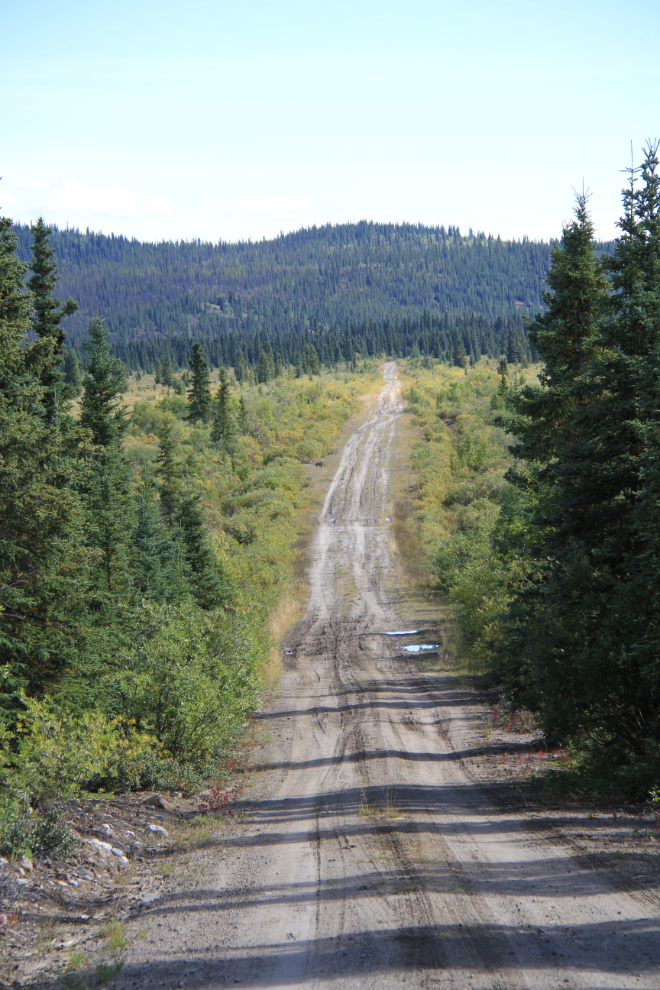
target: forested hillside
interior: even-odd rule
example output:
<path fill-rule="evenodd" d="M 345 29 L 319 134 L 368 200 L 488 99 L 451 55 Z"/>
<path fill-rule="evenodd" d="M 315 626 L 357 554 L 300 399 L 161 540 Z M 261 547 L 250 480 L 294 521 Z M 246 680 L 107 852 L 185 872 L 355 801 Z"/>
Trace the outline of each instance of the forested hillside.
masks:
<path fill-rule="evenodd" d="M 53 231 L 52 243 L 58 253 L 61 294 L 77 298 L 81 309 L 68 325 L 72 341 L 79 339 L 91 317 L 104 314 L 115 337 L 126 341 L 154 331 L 171 337 L 196 331 L 211 335 L 229 331 L 274 334 L 373 321 L 396 320 L 425 312 L 454 318 L 474 314 L 493 319 L 538 311 L 552 246 L 545 243 L 505 241 L 481 234 L 462 236 L 457 228 L 363 223 L 304 229 L 270 241 L 233 243 L 169 242 L 154 244 L 88 232 Z M 30 227 L 16 226 L 20 258 L 29 261 Z"/>

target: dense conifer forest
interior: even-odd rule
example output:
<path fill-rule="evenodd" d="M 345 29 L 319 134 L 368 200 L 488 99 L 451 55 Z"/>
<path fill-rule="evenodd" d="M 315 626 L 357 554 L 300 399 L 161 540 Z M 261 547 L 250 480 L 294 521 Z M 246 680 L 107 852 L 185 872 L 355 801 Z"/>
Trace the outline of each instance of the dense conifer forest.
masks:
<path fill-rule="evenodd" d="M 89 318 L 105 313 L 114 340 L 129 341 L 154 332 L 170 337 L 199 332 L 207 336 L 261 332 L 267 336 L 338 326 L 393 322 L 427 313 L 454 318 L 476 315 L 491 320 L 536 312 L 542 305 L 543 280 L 549 265 L 551 244 L 528 241 L 506 241 L 479 233 L 462 236 L 458 228 L 362 223 L 299 230 L 270 241 L 233 243 L 171 242 L 152 244 L 115 236 L 72 230 L 53 231 L 52 246 L 57 250 L 62 294 L 75 297 L 81 309 L 67 324 L 72 343 L 83 337 Z M 16 226 L 20 258 L 29 260 L 31 237 L 29 227 Z"/>
<path fill-rule="evenodd" d="M 446 362 L 507 352 L 509 360 L 528 359 L 533 353 L 526 341 L 523 317 L 539 310 L 552 245 L 527 240 L 508 242 L 481 234 L 462 236 L 457 228 L 363 223 L 304 230 L 266 242 L 233 244 L 190 242 L 151 244 L 100 234 L 53 230 L 51 237 L 59 262 L 61 291 L 78 302 L 78 311 L 67 321 L 68 347 L 82 360 L 82 342 L 89 319 L 100 314 L 106 317 L 112 351 L 130 371 L 155 372 L 164 362 L 176 369 L 186 368 L 193 340 L 202 340 L 211 367 L 256 368 L 265 344 L 283 364 L 308 368 L 310 343 L 322 364 L 329 367 L 358 356 L 423 354 Z M 19 257 L 29 261 L 31 236 L 29 227 L 16 226 Z"/>

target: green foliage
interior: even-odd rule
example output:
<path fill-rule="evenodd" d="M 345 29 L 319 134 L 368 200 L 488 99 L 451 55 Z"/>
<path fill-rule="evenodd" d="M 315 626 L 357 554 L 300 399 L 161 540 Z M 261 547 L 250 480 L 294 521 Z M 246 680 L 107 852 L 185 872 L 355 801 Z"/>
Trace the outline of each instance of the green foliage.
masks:
<path fill-rule="evenodd" d="M 192 373 L 191 383 L 188 392 L 188 419 L 194 423 L 200 420 L 205 423 L 210 419 L 212 406 L 212 402 L 209 384 L 209 375 L 208 366 L 201 345 L 196 341 L 192 347 L 192 355 L 189 362 Z"/>
<path fill-rule="evenodd" d="M 83 396 L 81 404 L 81 424 L 90 431 L 95 444 L 100 447 L 107 448 L 114 444 L 119 447 L 127 425 L 123 408 L 117 400 L 123 389 L 124 373 L 122 364 L 115 358 L 111 357 L 108 345 L 109 331 L 101 318 L 94 318 L 88 328 L 89 341 L 85 347 L 88 359 L 83 384 Z"/>
<path fill-rule="evenodd" d="M 164 418 L 159 429 L 159 439 L 155 473 L 160 478 L 159 493 L 160 503 L 165 519 L 172 525 L 176 514 L 180 487 L 180 471 L 175 459 L 176 442 L 172 422 L 168 419 Z"/>
<path fill-rule="evenodd" d="M 223 753 L 239 733 L 246 714 L 254 706 L 259 682 L 258 671 L 259 651 L 247 634 L 247 625 L 235 612 L 231 617 L 222 613 L 204 614 L 191 607 L 159 606 L 145 603 L 132 617 L 126 644 L 122 650 L 116 679 L 125 715 L 138 729 L 156 737 L 166 751 L 184 763 L 201 766 Z"/>
<path fill-rule="evenodd" d="M 234 450 L 235 422 L 230 406 L 230 387 L 225 368 L 220 368 L 218 375 L 219 386 L 215 397 L 214 404 L 213 426 L 211 432 L 211 441 L 218 445 L 220 449 L 231 455 Z"/>
<path fill-rule="evenodd" d="M 52 342 L 48 336 L 31 341 L 27 339 L 31 328 L 32 296 L 22 290 L 26 269 L 15 256 L 16 244 L 9 219 L 0 219 L 0 664 L 3 672 L 0 694 L 3 717 L 13 719 L 20 690 L 37 691 L 52 680 L 72 658 L 77 648 L 81 603 L 78 576 L 85 573 L 86 562 L 82 542 L 80 501 L 72 484 L 77 468 L 71 462 L 72 447 L 78 456 L 85 450 L 73 431 L 64 431 L 61 422 L 50 422 L 46 411 L 41 374 L 52 358 Z"/>
<path fill-rule="evenodd" d="M 209 542 L 200 495 L 185 491 L 178 505 L 178 519 L 181 535 L 181 544 L 191 590 L 199 606 L 204 609 L 211 609 L 220 605 L 232 596 L 231 589 L 220 580 L 216 556 Z"/>
<path fill-rule="evenodd" d="M 464 313 L 475 313 L 492 320 L 538 312 L 552 245 L 525 240 L 508 242 L 481 234 L 462 236 L 457 228 L 361 222 L 303 230 L 263 242 L 232 244 L 191 242 L 142 244 L 132 239 L 70 230 L 52 231 L 66 292 L 80 301 L 81 311 L 73 321 L 73 331 L 80 340 L 90 316 L 109 309 L 112 329 L 121 341 L 128 341 L 138 328 L 153 340 L 155 327 L 165 343 L 188 336 L 192 328 L 210 341 L 235 330 L 240 338 L 262 332 L 269 338 L 297 328 L 317 333 L 319 327 L 354 325 L 359 339 L 361 326 L 367 321 L 400 323 L 425 313 L 452 321 Z M 29 255 L 30 229 L 17 226 L 22 258 Z M 255 369 L 264 340 L 259 340 L 248 364 Z M 214 365 L 241 366 L 226 355 Z M 295 357 L 280 351 L 285 364 L 296 365 Z M 304 347 L 299 357 L 301 368 L 305 363 Z M 499 353 L 506 353 L 506 337 Z M 356 342 L 354 349 L 366 356 Z"/>
<path fill-rule="evenodd" d="M 49 346 L 43 358 L 40 370 L 40 378 L 43 391 L 42 400 L 47 418 L 51 423 L 57 412 L 58 404 L 62 404 L 67 394 L 62 363 L 65 336 L 61 326 L 62 320 L 74 314 L 78 308 L 76 300 L 70 297 L 63 306 L 52 294 L 58 279 L 58 269 L 54 259 L 54 252 L 49 243 L 51 232 L 40 217 L 37 224 L 32 227 L 32 242 L 31 275 L 28 281 L 28 286 L 32 294 L 34 309 L 31 329 Z"/>
<path fill-rule="evenodd" d="M 464 371 L 440 366 L 431 369 L 408 367 L 406 372 L 413 381 L 407 389 L 410 404 L 420 436 L 412 451 L 412 465 L 417 471 L 419 486 L 417 510 L 421 529 L 420 536 L 436 585 L 455 607 L 460 620 L 463 640 L 460 648 L 474 659 L 486 664 L 492 664 L 501 611 L 507 607 L 510 595 L 510 567 L 494 550 L 493 543 L 503 507 L 510 498 L 510 487 L 503 477 L 511 462 L 504 430 L 495 423 L 491 408 L 498 389 L 497 374 L 503 374 L 501 361 L 496 373 L 491 367 L 479 365 L 465 377 Z"/>
<path fill-rule="evenodd" d="M 194 349 L 189 400 L 169 394 L 159 402 L 144 401 L 145 381 L 126 382 L 120 365 L 110 354 L 104 321 L 92 320 L 79 416 L 64 404 L 49 418 L 42 373 L 53 353 L 49 335 L 29 340 L 34 297 L 23 288 L 25 269 L 17 259 L 10 222 L 3 220 L 0 229 L 0 428 L 0 564 L 3 733 L 3 819 L 9 846 L 65 848 L 65 833 L 58 838 L 56 824 L 37 814 L 40 831 L 28 833 L 27 796 L 62 797 L 92 790 L 195 785 L 225 760 L 256 700 L 262 659 L 269 654 L 268 616 L 290 578 L 297 509 L 305 502 L 306 470 L 301 462 L 326 453 L 365 384 L 343 374 L 316 377 L 314 383 L 286 377 L 279 354 L 269 381 L 243 387 L 237 404 L 226 372 L 220 375 L 212 428 L 209 415 L 190 415 L 190 403 L 210 401 L 209 372 L 201 349 Z M 134 409 L 129 421 L 121 399 L 125 389 Z M 320 372 L 311 346 L 305 357 Z M 167 361 L 161 362 L 160 377 L 169 378 Z M 67 367 L 75 381 L 75 361 Z"/>
<path fill-rule="evenodd" d="M 21 801 L 4 799 L 0 799 L 0 852 L 5 855 L 23 854 L 31 857 L 35 855 L 51 855 L 63 859 L 73 853 L 76 847 L 76 840 L 62 810 L 57 808 L 43 814 L 35 813 Z"/>
<path fill-rule="evenodd" d="M 575 222 L 566 229 L 562 247 L 554 253 L 547 310 L 530 331 L 545 362 L 540 389 L 522 389 L 515 401 L 516 414 L 509 424 L 518 439 L 513 453 L 527 462 L 510 476 L 518 488 L 536 495 L 521 528 L 534 556 L 543 562 L 535 581 L 517 588 L 508 613 L 501 666 L 515 691 L 533 703 L 549 736 L 577 742 L 596 762 L 598 748 L 610 751 L 604 762 L 629 766 L 630 787 L 643 767 L 657 766 L 645 756 L 660 743 L 660 694 L 658 688 L 660 628 L 654 603 L 658 601 L 658 559 L 651 547 L 658 504 L 647 466 L 658 461 L 657 390 L 660 337 L 660 272 L 658 268 L 660 185 L 655 147 L 648 147 L 642 169 L 642 187 L 625 191 L 622 235 L 605 267 L 613 293 L 606 295 L 607 282 L 595 260 L 591 225 L 583 198 L 579 198 Z M 589 747 L 598 738 L 597 751 Z"/>
<path fill-rule="evenodd" d="M 68 387 L 70 394 L 73 398 L 77 398 L 82 392 L 82 374 L 76 352 L 69 348 L 65 348 L 62 369 L 63 367 L 64 381 Z"/>
<path fill-rule="evenodd" d="M 34 793 L 49 797 L 75 795 L 92 788 L 95 781 L 112 779 L 124 786 L 136 785 L 140 778 L 140 764 L 142 756 L 153 749 L 154 742 L 148 735 L 137 733 L 120 718 L 109 718 L 99 710 L 86 711 L 78 718 L 52 700 L 45 701 L 24 697 L 24 711 L 19 715 L 16 745 L 7 749 L 8 737 L 1 755 L 4 773 L 4 786 L 10 797 L 25 799 Z"/>
<path fill-rule="evenodd" d="M 420 473 L 423 531 L 428 546 L 432 522 L 443 524 L 433 558 L 439 585 L 458 607 L 470 653 L 496 669 L 515 705 L 532 709 L 549 739 L 574 747 L 573 769 L 557 774 L 553 784 L 643 798 L 658 780 L 660 736 L 660 595 L 657 521 L 660 516 L 660 409 L 657 398 L 660 361 L 660 179 L 656 145 L 648 145 L 637 184 L 634 170 L 624 200 L 621 234 L 611 257 L 599 262 L 585 197 L 578 197 L 575 220 L 565 228 L 562 244 L 554 249 L 545 311 L 530 327 L 530 339 L 544 358 L 538 385 L 528 386 L 519 372 L 510 377 L 506 359 L 500 360 L 497 394 L 478 386 L 479 402 L 457 381 L 437 393 L 437 415 L 451 427 L 451 437 L 444 433 L 423 406 L 424 382 L 416 380 L 414 411 L 424 427 L 414 458 Z M 487 480 L 489 468 L 506 468 L 506 460 L 491 459 L 473 437 L 485 437 L 491 409 L 504 413 L 494 423 L 514 438 L 504 498 L 491 499 Z M 433 493 L 447 514 L 432 506 Z M 506 358 L 517 351 L 511 339 Z M 426 445 L 435 446 L 435 456 L 428 456 Z"/>

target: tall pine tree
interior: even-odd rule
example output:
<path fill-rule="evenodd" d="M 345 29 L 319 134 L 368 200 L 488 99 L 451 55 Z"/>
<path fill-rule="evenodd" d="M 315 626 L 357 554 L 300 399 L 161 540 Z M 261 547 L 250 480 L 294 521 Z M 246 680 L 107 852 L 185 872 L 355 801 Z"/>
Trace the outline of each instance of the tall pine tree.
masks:
<path fill-rule="evenodd" d="M 192 352 L 189 364 L 192 374 L 191 382 L 188 392 L 188 419 L 193 423 L 200 420 L 205 423 L 211 418 L 212 402 L 209 381 L 209 370 L 201 344 L 195 342 L 192 346 Z"/>
<path fill-rule="evenodd" d="M 582 692 L 582 672 L 575 659 L 588 635 L 584 621 L 591 606 L 587 599 L 593 588 L 584 571 L 590 568 L 575 534 L 581 527 L 582 505 L 571 494 L 570 470 L 582 470 L 588 439 L 580 425 L 587 387 L 586 371 L 598 341 L 598 322 L 605 300 L 606 283 L 596 259 L 592 227 L 584 195 L 578 197 L 575 220 L 564 229 L 562 243 L 554 249 L 548 279 L 550 290 L 545 296 L 546 311 L 530 326 L 530 335 L 544 363 L 539 378 L 541 388 L 528 386 L 517 392 L 514 402 L 517 414 L 506 426 L 517 439 L 512 448 L 517 464 L 507 477 L 519 490 L 518 517 L 503 527 L 500 547 L 519 559 L 522 581 L 509 611 L 508 638 L 501 644 L 509 685 L 518 692 L 519 700 L 540 712 L 545 728 L 550 734 L 561 735 L 576 729 L 581 717 L 576 706 Z M 520 511 L 526 518 L 526 525 L 520 525 Z"/>
<path fill-rule="evenodd" d="M 63 304 L 52 295 L 58 278 L 58 267 L 54 257 L 55 253 L 49 242 L 51 231 L 40 217 L 32 229 L 32 247 L 31 274 L 28 283 L 33 299 L 34 310 L 31 327 L 41 339 L 48 342 L 50 346 L 42 358 L 41 379 L 43 390 L 43 402 L 49 422 L 53 421 L 59 404 L 66 398 L 65 379 L 63 368 L 65 334 L 61 325 L 63 320 L 77 311 L 79 303 L 71 297 Z"/>
<path fill-rule="evenodd" d="M 122 363 L 111 356 L 108 343 L 109 332 L 103 321 L 97 318 L 92 321 L 88 330 L 90 340 L 86 345 L 88 362 L 84 379 L 81 407 L 81 425 L 90 431 L 96 451 L 86 486 L 86 503 L 88 518 L 88 543 L 98 556 L 98 564 L 95 570 L 97 594 L 106 605 L 113 605 L 115 595 L 126 593 L 130 586 L 130 541 L 131 519 L 133 505 L 128 466 L 122 454 L 122 441 L 127 425 L 125 411 L 119 400 L 124 378 Z"/>
<path fill-rule="evenodd" d="M 235 425 L 229 402 L 230 387 L 225 368 L 220 368 L 219 373 L 219 387 L 214 400 L 214 415 L 211 433 L 211 440 L 219 446 L 221 450 L 227 453 L 231 456 L 234 448 L 235 432 Z"/>
<path fill-rule="evenodd" d="M 32 324 L 33 296 L 23 290 L 26 268 L 16 257 L 16 238 L 9 218 L 0 218 L 0 662 L 4 670 L 0 692 L 1 717 L 12 719 L 20 705 L 17 697 L 22 689 L 31 694 L 42 692 L 76 656 L 84 613 L 85 558 L 81 547 L 81 512 L 78 497 L 67 482 L 68 458 L 60 430 L 44 414 L 44 387 L 40 377 L 52 354 L 51 341 L 46 337 L 28 340 Z"/>

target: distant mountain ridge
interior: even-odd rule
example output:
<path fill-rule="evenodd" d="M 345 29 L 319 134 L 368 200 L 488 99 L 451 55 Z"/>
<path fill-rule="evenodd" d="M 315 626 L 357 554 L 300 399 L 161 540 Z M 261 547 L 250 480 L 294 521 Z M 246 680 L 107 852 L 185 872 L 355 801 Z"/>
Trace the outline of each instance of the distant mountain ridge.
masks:
<path fill-rule="evenodd" d="M 490 321 L 530 315 L 540 309 L 552 244 L 528 240 L 508 241 L 480 234 L 461 235 L 459 229 L 405 224 L 363 222 L 301 229 L 269 241 L 232 243 L 176 242 L 144 243 L 121 236 L 53 229 L 52 244 L 57 248 L 61 279 L 56 293 L 62 298 L 73 296 L 80 302 L 80 312 L 66 322 L 70 343 L 79 343 L 91 316 L 104 315 L 117 344 L 146 337 L 218 336 L 225 333 L 268 336 L 387 320 L 398 321 L 427 313 L 453 320 L 478 315 Z M 30 228 L 16 225 L 20 255 L 27 260 L 30 255 Z"/>

